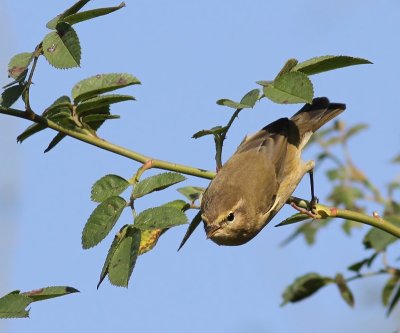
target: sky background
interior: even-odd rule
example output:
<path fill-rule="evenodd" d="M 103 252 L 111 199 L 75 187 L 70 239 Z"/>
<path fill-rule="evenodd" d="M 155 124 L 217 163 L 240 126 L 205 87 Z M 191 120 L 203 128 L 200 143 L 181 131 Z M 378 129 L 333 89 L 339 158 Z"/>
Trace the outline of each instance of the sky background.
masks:
<path fill-rule="evenodd" d="M 328 287 L 301 303 L 280 308 L 282 290 L 297 276 L 314 271 L 331 276 L 366 256 L 360 242 L 367 229 L 356 231 L 351 239 L 343 234 L 338 222 L 321 232 L 314 247 L 308 247 L 302 238 L 283 248 L 278 246 L 296 227 L 276 228 L 272 226 L 294 212 L 287 206 L 251 243 L 238 247 L 219 247 L 206 239 L 202 227 L 197 230 L 180 252 L 176 250 L 186 230 L 186 226 L 174 228 L 164 235 L 155 250 L 139 258 L 128 289 L 113 287 L 106 280 L 97 292 L 96 285 L 112 236 L 95 248 L 85 251 L 81 247 L 81 230 L 95 205 L 90 202 L 90 188 L 96 180 L 109 173 L 129 178 L 134 174 L 139 164 L 68 138 L 47 155 L 42 153 L 54 135 L 50 130 L 35 136 L 20 145 L 14 139 L 30 124 L 26 121 L 0 116 L 0 147 L 3 158 L 0 179 L 0 268 L 0 294 L 17 289 L 30 290 L 51 285 L 68 285 L 79 289 L 82 293 L 33 304 L 31 308 L 31 318 L 0 322 L 0 330 L 10 333 L 35 332 L 72 332 L 143 331 L 150 332 L 275 332 L 393 332 L 400 327 L 398 309 L 388 320 L 380 303 L 381 278 L 373 278 L 355 282 L 351 285 L 356 298 L 356 307 L 351 309 L 341 300 L 335 286 Z M 199 130 L 226 123 L 231 110 L 214 104 L 220 97 L 238 100 L 248 91 L 256 87 L 255 80 L 272 80 L 288 58 L 306 59 L 327 54 L 356 56 L 368 59 L 375 64 L 346 68 L 312 77 L 316 96 L 327 96 L 333 101 L 347 103 L 347 111 L 339 117 L 348 124 L 367 123 L 370 127 L 351 141 L 350 148 L 355 162 L 381 190 L 399 171 L 388 162 L 398 151 L 400 137 L 397 99 L 400 83 L 398 31 L 400 27 L 400 2 L 396 0 L 278 1 L 210 1 L 126 0 L 127 7 L 113 14 L 75 26 L 82 46 L 81 68 L 64 72 L 51 68 L 42 57 L 38 65 L 31 94 L 33 110 L 40 113 L 59 96 L 69 93 L 76 81 L 99 73 L 128 72 L 138 77 L 143 84 L 125 89 L 138 101 L 113 106 L 113 113 L 122 115 L 122 120 L 109 122 L 99 133 L 101 137 L 153 157 L 214 170 L 213 143 L 211 138 L 191 139 L 191 135 Z M 2 85 L 8 82 L 6 64 L 14 54 L 33 50 L 47 32 L 45 23 L 74 2 L 70 1 L 57 2 L 20 0 L 4 0 L 0 15 L 0 64 L 3 69 L 0 79 Z M 243 112 L 229 134 L 224 155 L 225 161 L 246 134 L 254 132 L 276 118 L 293 114 L 300 106 L 282 106 L 263 100 L 255 109 Z M 136 204 L 140 210 L 182 197 L 173 189 L 147 197 Z M 317 192 L 322 202 L 330 187 L 321 168 L 315 175 Z M 295 191 L 296 195 L 308 197 L 309 186 L 306 178 Z M 91 8 L 117 5 L 119 1 L 97 1 L 86 7 Z M 207 180 L 189 178 L 183 185 L 207 186 Z M 125 211 L 114 231 L 131 220 L 130 213 Z M 312 157 L 315 151 L 311 150 L 304 155 Z"/>

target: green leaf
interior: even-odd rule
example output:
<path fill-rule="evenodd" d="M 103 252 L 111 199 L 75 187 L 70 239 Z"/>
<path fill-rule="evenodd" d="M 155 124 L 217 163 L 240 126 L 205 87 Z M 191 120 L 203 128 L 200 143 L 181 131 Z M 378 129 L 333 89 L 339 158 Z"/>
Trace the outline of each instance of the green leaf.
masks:
<path fill-rule="evenodd" d="M 78 13 L 70 15 L 64 18 L 63 21 L 68 23 L 72 25 L 78 23 L 95 18 L 101 16 L 103 16 L 111 13 L 124 7 L 125 7 L 125 3 L 123 1 L 120 5 L 113 7 L 111 7 L 99 8 Z"/>
<path fill-rule="evenodd" d="M 201 222 L 202 220 L 201 216 L 202 212 L 200 210 L 195 216 L 191 222 L 182 240 L 178 249 L 178 251 L 182 248 L 191 235 Z"/>
<path fill-rule="evenodd" d="M 281 307 L 289 302 L 293 303 L 304 299 L 310 296 L 326 285 L 334 282 L 334 280 L 328 277 L 323 277 L 316 273 L 309 273 L 297 278 L 293 283 L 286 288 L 282 296 L 283 298 L 283 304 L 282 302 Z"/>
<path fill-rule="evenodd" d="M 293 58 L 288 60 L 287 60 L 285 64 L 280 71 L 277 76 L 278 77 L 289 72 L 298 64 L 298 60 Z M 262 81 L 260 82 L 264 82 L 266 81 Z"/>
<path fill-rule="evenodd" d="M 387 315 L 389 316 L 392 311 L 397 304 L 400 298 L 400 287 L 399 285 L 390 303 L 388 308 Z"/>
<path fill-rule="evenodd" d="M 168 228 L 179 225 L 187 223 L 187 218 L 185 214 L 179 209 L 173 207 L 163 206 L 159 206 L 161 207 L 156 207 L 145 210 L 136 216 L 134 226 L 142 230 L 155 229 L 161 229 Z"/>
<path fill-rule="evenodd" d="M 342 274 L 337 274 L 335 278 L 335 282 L 337 285 L 339 289 L 341 295 L 343 299 L 349 306 L 353 307 L 354 305 L 354 297 L 345 280 Z"/>
<path fill-rule="evenodd" d="M 132 96 L 128 95 L 112 94 L 108 94 L 106 95 L 98 96 L 87 100 L 81 103 L 80 102 L 76 108 L 77 115 L 78 114 L 79 115 L 84 112 L 94 109 L 112 104 L 130 100 L 134 100 L 136 99 Z"/>
<path fill-rule="evenodd" d="M 192 135 L 192 138 L 196 139 L 207 135 L 217 135 L 222 133 L 226 131 L 226 126 L 222 127 L 223 126 L 216 126 L 208 130 L 203 130 L 199 131 Z"/>
<path fill-rule="evenodd" d="M 150 230 L 142 230 L 141 233 L 141 240 L 139 248 L 138 255 L 141 255 L 148 252 L 154 248 L 157 243 L 159 238 L 167 229 L 154 229 Z"/>
<path fill-rule="evenodd" d="M 303 235 L 307 244 L 310 245 L 314 244 L 317 232 L 322 228 L 326 226 L 329 223 L 330 219 L 326 219 L 322 220 L 314 221 L 313 220 L 306 222 L 302 223 L 294 232 L 281 243 L 281 246 L 285 246 L 296 238 L 301 235 Z"/>
<path fill-rule="evenodd" d="M 18 84 L 10 87 L 4 90 L 1 95 L 1 106 L 2 106 L 7 108 L 12 106 L 21 96 L 26 86 Z"/>
<path fill-rule="evenodd" d="M 110 114 L 110 107 L 111 106 L 108 105 L 101 107 L 94 109 L 88 110 L 80 115 L 81 119 L 80 117 L 81 122 L 94 131 L 97 131 L 107 119 L 114 119 L 119 118 L 119 116 L 113 115 Z"/>
<path fill-rule="evenodd" d="M 370 266 L 377 256 L 379 252 L 375 252 L 371 257 L 364 259 L 351 265 L 347 268 L 348 270 L 353 271 L 357 273 L 361 270 L 361 268 L 365 266 L 370 267 Z"/>
<path fill-rule="evenodd" d="M 128 287 L 129 280 L 134 268 L 138 254 L 140 244 L 141 240 L 141 231 L 134 227 L 128 226 L 126 233 L 116 247 L 109 264 L 108 273 L 108 277 L 111 283 L 116 286 Z"/>
<path fill-rule="evenodd" d="M 258 89 L 254 89 L 250 91 L 241 99 L 242 100 L 238 103 L 233 101 L 229 99 L 221 99 L 216 102 L 219 105 L 221 105 L 236 109 L 249 108 L 253 108 L 259 97 L 259 93 L 260 93 Z"/>
<path fill-rule="evenodd" d="M 382 296 L 382 302 L 384 306 L 388 306 L 390 298 L 392 294 L 394 289 L 398 284 L 398 283 L 400 280 L 400 276 L 396 274 L 394 275 L 392 275 L 387 281 L 383 289 L 382 288 L 382 293 L 381 298 Z"/>
<path fill-rule="evenodd" d="M 233 101 L 229 99 L 220 99 L 215 102 L 219 105 L 225 106 L 236 109 L 249 108 L 250 108 L 250 106 L 236 102 Z"/>
<path fill-rule="evenodd" d="M 29 316 L 29 310 L 25 310 L 28 305 L 34 300 L 22 294 L 11 293 L 4 296 L 0 298 L 0 319 L 9 318 L 25 318 Z"/>
<path fill-rule="evenodd" d="M 72 90 L 72 96 L 76 104 L 81 101 L 89 99 L 101 94 L 118 89 L 131 85 L 140 84 L 140 81 L 135 77 L 130 74 L 124 73 L 114 73 L 110 74 L 99 74 L 95 76 L 82 80 L 75 85 Z"/>
<path fill-rule="evenodd" d="M 109 266 L 111 259 L 113 256 L 118 245 L 121 241 L 125 235 L 128 228 L 128 225 L 124 225 L 114 237 L 113 241 L 110 247 L 106 258 L 100 275 L 99 281 L 97 285 L 97 289 L 98 289 L 104 279 L 107 275 L 109 271 Z"/>
<path fill-rule="evenodd" d="M 167 207 L 171 207 L 185 211 L 189 209 L 190 208 L 190 204 L 189 204 L 183 200 L 173 200 L 175 201 L 168 202 L 162 205 L 162 206 Z"/>
<path fill-rule="evenodd" d="M 149 177 L 143 180 L 136 184 L 133 190 L 132 195 L 133 198 L 136 199 L 153 192 L 156 191 L 162 190 L 170 186 L 183 181 L 186 179 L 184 176 L 178 173 L 170 172 L 166 172 L 164 173 L 158 174 L 154 176 Z"/>
<path fill-rule="evenodd" d="M 302 72 L 307 75 L 311 75 L 316 74 L 323 72 L 345 67 L 350 66 L 364 64 L 372 64 L 371 62 L 365 59 L 352 57 L 348 56 L 340 56 L 326 55 L 328 56 L 323 56 L 312 58 L 306 61 L 300 63 L 295 66 L 291 71 L 298 71 Z"/>
<path fill-rule="evenodd" d="M 356 228 L 358 229 L 362 228 L 362 224 L 359 222 L 358 222 L 351 220 L 345 220 L 341 227 L 346 234 L 350 236 L 351 235 L 351 231 Z"/>
<path fill-rule="evenodd" d="M 345 175 L 346 171 L 344 168 L 345 167 L 337 167 L 339 168 L 331 169 L 327 170 L 326 173 L 327 176 L 330 181 L 336 180 L 338 179 L 340 180 L 345 179 L 346 173 Z"/>
<path fill-rule="evenodd" d="M 14 79 L 18 80 L 22 77 L 25 72 L 25 76 L 26 75 L 28 66 L 33 59 L 33 53 L 31 52 L 23 52 L 25 53 L 20 53 L 16 55 L 11 58 L 8 64 L 8 75 Z"/>
<path fill-rule="evenodd" d="M 43 41 L 43 54 L 49 63 L 56 68 L 63 69 L 78 67 L 80 66 L 81 54 L 81 49 L 78 36 L 73 28 L 68 23 L 59 23 L 57 26 L 57 31 L 53 31 L 46 35 Z"/>
<path fill-rule="evenodd" d="M 110 197 L 98 205 L 92 213 L 87 222 L 84 228 L 82 235 L 82 245 L 84 249 L 90 248 L 96 245 L 104 239 L 108 234 L 114 226 L 121 214 L 123 210 L 127 205 L 127 203 L 122 197 L 114 196 Z"/>
<path fill-rule="evenodd" d="M 76 289 L 71 287 L 65 286 L 50 286 L 52 287 L 48 287 L 22 293 L 24 295 L 29 297 L 35 302 L 49 299 L 67 295 L 73 293 L 79 292 L 80 291 Z"/>
<path fill-rule="evenodd" d="M 58 23 L 62 21 L 65 17 L 72 15 L 76 13 L 87 4 L 90 0 L 79 0 L 77 2 L 62 13 L 58 15 L 47 23 L 46 27 L 50 29 L 55 29 Z"/>
<path fill-rule="evenodd" d="M 274 226 L 277 227 L 278 227 L 292 224 L 307 220 L 311 219 L 310 218 L 308 215 L 301 213 L 296 213 L 283 221 L 276 225 Z"/>
<path fill-rule="evenodd" d="M 337 185 L 339 186 L 335 186 L 330 195 L 328 198 L 328 200 L 332 201 L 335 206 L 343 205 L 348 208 L 353 207 L 356 200 L 364 197 L 364 193 L 359 189 L 354 187 L 350 187 L 345 185 Z"/>
<path fill-rule="evenodd" d="M 110 197 L 119 195 L 127 189 L 130 184 L 127 180 L 117 175 L 110 174 L 103 177 L 96 181 L 92 187 L 91 192 L 91 200 L 95 202 L 100 202 L 104 201 Z"/>
<path fill-rule="evenodd" d="M 189 201 L 193 202 L 200 198 L 203 193 L 205 190 L 206 189 L 202 187 L 188 186 L 186 187 L 178 188 L 177 191 L 186 197 Z"/>
<path fill-rule="evenodd" d="M 366 248 L 372 248 L 379 252 L 387 248 L 391 244 L 398 240 L 398 238 L 386 232 L 376 228 L 371 228 L 364 238 L 363 243 Z M 398 227 L 400 227 L 400 216 L 388 216 L 384 218 L 388 222 L 393 224 Z"/>
<path fill-rule="evenodd" d="M 345 132 L 344 138 L 346 141 L 351 137 L 363 130 L 368 128 L 368 125 L 366 124 L 360 124 L 353 126 Z"/>
<path fill-rule="evenodd" d="M 311 82 L 305 74 L 298 72 L 289 72 L 279 76 L 274 80 L 273 84 L 265 86 L 263 89 L 264 95 L 272 101 L 276 103 L 282 104 L 303 103 L 312 103 L 313 95 L 313 87 Z"/>
<path fill-rule="evenodd" d="M 50 151 L 52 149 L 67 136 L 66 134 L 59 132 L 61 133 L 56 134 L 56 135 L 49 144 L 47 148 L 44 151 L 44 153 L 46 153 Z"/>

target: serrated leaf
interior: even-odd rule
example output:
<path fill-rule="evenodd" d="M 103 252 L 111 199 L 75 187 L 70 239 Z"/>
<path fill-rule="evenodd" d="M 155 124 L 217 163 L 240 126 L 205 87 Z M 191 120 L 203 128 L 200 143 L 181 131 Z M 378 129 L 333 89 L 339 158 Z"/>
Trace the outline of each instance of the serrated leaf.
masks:
<path fill-rule="evenodd" d="M 107 119 L 115 119 L 119 118 L 119 116 L 110 114 L 110 107 L 111 106 L 107 105 L 94 109 L 88 110 L 84 112 L 80 115 L 80 119 L 83 124 L 87 125 L 91 130 L 96 131 L 100 128 Z"/>
<path fill-rule="evenodd" d="M 109 264 L 108 273 L 108 277 L 111 283 L 116 286 L 128 287 L 129 280 L 134 268 L 137 258 L 140 244 L 141 240 L 141 231 L 134 227 L 129 226 L 125 234 L 121 240 L 118 244 L 112 256 Z"/>
<path fill-rule="evenodd" d="M 186 197 L 189 201 L 193 202 L 200 198 L 205 190 L 206 189 L 202 187 L 188 186 L 186 187 L 178 188 L 177 191 Z"/>
<path fill-rule="evenodd" d="M 171 201 L 164 204 L 161 206 L 167 207 L 171 207 L 185 211 L 190 208 L 190 204 L 189 204 L 183 200 L 173 200 L 175 201 Z"/>
<path fill-rule="evenodd" d="M 279 227 L 296 223 L 307 220 L 311 219 L 310 218 L 308 215 L 301 213 L 297 213 L 295 214 L 294 214 L 288 218 L 276 225 L 275 226 L 275 227 Z"/>
<path fill-rule="evenodd" d="M 78 114 L 79 115 L 84 112 L 101 107 L 113 104 L 130 100 L 134 100 L 136 99 L 132 96 L 128 95 L 112 94 L 108 94 L 106 95 L 98 96 L 87 100 L 81 103 L 80 102 L 76 108 L 77 115 Z"/>
<path fill-rule="evenodd" d="M 191 235 L 201 222 L 202 220 L 201 216 L 202 212 L 200 210 L 195 216 L 191 222 L 182 240 L 178 249 L 178 251 L 182 248 Z"/>
<path fill-rule="evenodd" d="M 185 180 L 186 179 L 182 174 L 171 172 L 167 172 L 159 174 L 149 177 L 141 181 L 135 185 L 132 194 L 132 198 L 136 199 L 153 192 L 156 191 L 162 190 L 172 185 L 176 184 Z"/>
<path fill-rule="evenodd" d="M 97 17 L 106 15 L 111 13 L 124 7 L 125 7 L 125 3 L 123 1 L 120 5 L 113 7 L 111 7 L 99 8 L 78 13 L 67 16 L 61 20 L 65 22 L 66 22 L 72 25 L 78 23 L 95 18 Z"/>
<path fill-rule="evenodd" d="M 12 106 L 21 96 L 26 86 L 18 84 L 10 87 L 4 90 L 1 95 L 1 106 L 5 107 L 7 108 Z"/>
<path fill-rule="evenodd" d="M 24 295 L 30 297 L 34 302 L 67 295 L 73 293 L 79 292 L 80 291 L 76 289 L 71 287 L 65 286 L 50 286 L 52 287 L 47 287 L 22 293 Z"/>
<path fill-rule="evenodd" d="M 20 53 L 16 55 L 11 58 L 8 64 L 8 75 L 14 79 L 18 80 L 21 76 L 27 69 L 29 65 L 33 58 L 33 53 L 31 52 L 23 52 L 25 53 Z"/>
<path fill-rule="evenodd" d="M 298 64 L 298 60 L 293 58 L 292 59 L 288 59 L 280 71 L 277 76 L 278 77 L 289 72 Z"/>
<path fill-rule="evenodd" d="M 305 103 L 312 103 L 313 95 L 313 87 L 311 82 L 305 74 L 298 72 L 290 72 L 280 75 L 274 80 L 273 84 L 265 86 L 263 89 L 264 95 L 272 101 L 276 103 L 282 104 Z"/>
<path fill-rule="evenodd" d="M 329 55 L 325 56 L 315 57 L 300 63 L 295 66 L 291 71 L 299 71 L 305 73 L 303 74 L 312 75 L 317 74 L 323 72 L 341 68 L 349 66 L 364 64 L 371 64 L 373 63 L 365 59 L 352 57 L 348 56 L 338 56 Z"/>
<path fill-rule="evenodd" d="M 97 289 L 98 289 L 104 279 L 107 275 L 108 274 L 110 261 L 114 254 L 118 244 L 119 244 L 125 235 L 128 227 L 128 225 L 124 225 L 114 237 L 113 241 L 110 247 L 106 258 L 100 275 L 99 281 L 97 285 Z"/>
<path fill-rule="evenodd" d="M 400 287 L 399 285 L 390 303 L 387 312 L 388 317 L 392 311 L 397 304 L 400 298 Z"/>
<path fill-rule="evenodd" d="M 138 255 L 141 255 L 148 252 L 154 248 L 157 243 L 159 238 L 162 234 L 165 229 L 154 229 L 152 230 L 142 230 L 141 233 L 141 241 L 138 253 Z"/>
<path fill-rule="evenodd" d="M 78 36 L 73 28 L 68 23 L 61 23 L 57 24 L 57 31 L 53 31 L 46 35 L 43 41 L 43 54 L 49 63 L 56 68 L 63 69 L 78 67 L 80 66 L 81 54 L 81 49 Z"/>
<path fill-rule="evenodd" d="M 203 130 L 199 131 L 192 135 L 192 138 L 196 139 L 207 135 L 217 135 L 223 133 L 225 130 L 226 132 L 226 126 L 216 126 L 208 130 Z"/>
<path fill-rule="evenodd" d="M 370 267 L 370 266 L 377 256 L 378 254 L 376 251 L 371 257 L 364 259 L 351 265 L 347 268 L 348 270 L 353 271 L 357 273 L 361 270 L 361 268 L 365 266 Z"/>
<path fill-rule="evenodd" d="M 304 299 L 310 296 L 326 285 L 334 282 L 332 278 L 327 277 L 323 277 L 316 273 L 309 273 L 297 278 L 293 283 L 286 288 L 282 296 L 283 298 L 283 304 L 282 302 L 281 307 L 289 302 L 293 303 Z"/>
<path fill-rule="evenodd" d="M 96 245 L 102 241 L 108 234 L 114 226 L 121 214 L 123 210 L 127 205 L 127 202 L 122 198 L 117 196 L 113 196 L 108 198 L 97 206 L 90 216 L 83 230 L 82 237 L 82 245 L 84 249 L 90 248 Z"/>
<path fill-rule="evenodd" d="M 354 297 L 345 280 L 342 274 L 337 274 L 335 278 L 335 282 L 337 285 L 339 289 L 341 295 L 343 299 L 349 306 L 353 307 L 354 305 Z"/>
<path fill-rule="evenodd" d="M 99 74 L 86 79 L 82 80 L 76 84 L 73 88 L 71 93 L 75 103 L 76 104 L 81 101 L 89 99 L 101 94 L 118 89 L 131 85 L 140 84 L 140 81 L 135 77 L 130 74 L 124 73 L 113 73 L 111 74 Z"/>
<path fill-rule="evenodd" d="M 363 243 L 366 248 L 372 248 L 379 252 L 387 248 L 391 244 L 398 240 L 398 238 L 386 232 L 376 228 L 371 228 L 364 238 Z M 388 216 L 384 218 L 388 222 L 393 224 L 398 227 L 400 227 L 400 216 Z"/>
<path fill-rule="evenodd" d="M 32 299 L 24 295 L 20 294 L 9 294 L 0 298 L 0 319 L 9 318 L 25 318 L 29 316 L 29 310 L 25 310 L 28 305 L 32 303 Z"/>
<path fill-rule="evenodd" d="M 127 180 L 117 175 L 110 174 L 103 177 L 96 181 L 92 187 L 91 192 L 91 200 L 95 202 L 101 202 L 113 196 L 118 196 L 127 189 L 130 184 Z"/>
<path fill-rule="evenodd" d="M 62 13 L 58 15 L 47 23 L 46 27 L 50 29 L 55 29 L 58 23 L 62 21 L 65 17 L 72 15 L 76 13 L 87 4 L 90 0 L 80 0 L 67 9 Z"/>
<path fill-rule="evenodd" d="M 353 126 L 345 132 L 344 139 L 347 140 L 356 134 L 363 130 L 368 128 L 368 125 L 366 124 L 360 124 Z"/>
<path fill-rule="evenodd" d="M 51 141 L 48 146 L 44 151 L 44 153 L 46 153 L 50 151 L 52 149 L 60 142 L 66 137 L 66 134 L 59 132 L 61 133 L 56 134 L 56 135 Z"/>
<path fill-rule="evenodd" d="M 145 210 L 136 216 L 134 226 L 142 230 L 171 228 L 171 227 L 187 223 L 187 218 L 185 214 L 179 209 L 173 207 L 163 206 L 159 206 L 161 207 L 156 207 Z"/>
<path fill-rule="evenodd" d="M 387 281 L 383 289 L 382 290 L 382 294 L 381 296 L 383 305 L 386 306 L 388 306 L 390 298 L 392 294 L 394 289 L 398 284 L 400 280 L 400 276 L 396 274 L 394 275 L 392 275 Z"/>

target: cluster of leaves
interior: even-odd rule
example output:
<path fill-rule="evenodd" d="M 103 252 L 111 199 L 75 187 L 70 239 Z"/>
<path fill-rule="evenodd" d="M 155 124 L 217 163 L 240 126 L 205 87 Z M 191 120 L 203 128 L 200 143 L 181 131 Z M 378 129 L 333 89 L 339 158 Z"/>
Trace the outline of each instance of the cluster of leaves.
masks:
<path fill-rule="evenodd" d="M 127 287 L 138 256 L 143 254 L 154 248 L 160 236 L 172 227 L 188 223 L 188 219 L 185 212 L 192 208 L 198 209 L 195 203 L 205 189 L 197 187 L 185 187 L 178 189 L 189 201 L 175 200 L 158 207 L 149 208 L 137 214 L 135 210 L 135 201 L 151 193 L 165 189 L 186 179 L 182 174 L 170 172 L 164 172 L 139 181 L 137 175 L 129 180 L 116 175 L 107 175 L 98 180 L 92 187 L 91 200 L 99 203 L 90 216 L 83 230 L 82 237 L 82 245 L 85 250 L 97 245 L 107 236 L 115 225 L 123 210 L 129 206 L 132 210 L 134 218 L 134 223 L 124 225 L 115 236 L 110 248 L 101 272 L 98 287 L 107 275 L 113 285 Z M 127 201 L 119 195 L 132 186 L 131 197 Z"/>
<path fill-rule="evenodd" d="M 348 150 L 348 141 L 361 131 L 368 127 L 364 124 L 360 124 L 347 128 L 343 122 L 337 121 L 330 126 L 326 127 L 313 135 L 311 144 L 316 144 L 322 149 L 316 158 L 319 166 L 324 161 L 330 161 L 333 166 L 326 171 L 326 175 L 332 185 L 331 190 L 327 199 L 336 207 L 342 207 L 356 212 L 367 213 L 366 208 L 371 201 L 382 207 L 383 213 L 381 217 L 375 212 L 374 216 L 378 219 L 382 219 L 400 227 L 400 206 L 394 197 L 394 191 L 400 188 L 399 180 L 394 179 L 387 187 L 384 195 L 377 189 L 367 177 L 355 164 Z M 388 279 L 382 290 L 382 301 L 389 315 L 400 299 L 400 267 L 395 267 L 387 262 L 387 250 L 399 239 L 379 229 L 373 228 L 367 231 L 363 239 L 363 245 L 367 251 L 371 252 L 369 257 L 353 264 L 347 268 L 352 275 L 345 279 L 341 273 L 332 278 L 320 275 L 316 273 L 308 273 L 295 280 L 285 291 L 283 295 L 284 303 L 291 302 L 296 302 L 310 296 L 324 286 L 336 283 L 343 298 L 352 307 L 355 299 L 346 283 L 357 279 L 384 274 L 388 275 Z M 284 243 L 288 243 L 299 236 L 303 236 L 306 242 L 310 245 L 314 244 L 318 232 L 330 223 L 333 219 L 318 220 L 314 221 L 304 215 L 295 214 L 279 225 L 285 225 L 305 220 L 287 239 Z M 341 226 L 346 235 L 350 235 L 353 228 L 360 228 L 361 224 L 351 220 L 345 220 Z M 371 266 L 378 257 L 382 257 L 383 266 L 377 270 L 372 270 Z M 400 158 L 395 158 L 393 162 L 399 162 Z M 343 152 L 338 154 L 338 148 Z"/>

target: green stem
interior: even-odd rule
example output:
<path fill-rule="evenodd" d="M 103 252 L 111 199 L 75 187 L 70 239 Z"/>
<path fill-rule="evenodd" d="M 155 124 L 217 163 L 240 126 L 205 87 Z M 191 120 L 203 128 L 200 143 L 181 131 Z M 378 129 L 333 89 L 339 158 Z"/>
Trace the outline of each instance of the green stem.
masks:
<path fill-rule="evenodd" d="M 42 124 L 54 130 L 65 134 L 76 139 L 100 148 L 136 161 L 144 164 L 147 163 L 151 163 L 152 167 L 160 169 L 174 171 L 189 175 L 207 179 L 211 179 L 215 176 L 215 172 L 193 167 L 152 158 L 139 153 L 106 141 L 100 138 L 76 131 L 67 129 L 57 124 L 34 113 L 28 115 L 25 111 L 9 108 L 0 107 L 0 113 L 30 120 L 34 122 Z"/>
<path fill-rule="evenodd" d="M 384 231 L 400 239 L 400 228 L 393 224 L 385 220 L 378 216 L 371 216 L 361 213 L 344 209 L 317 204 L 314 211 L 318 216 L 315 218 L 324 219 L 330 217 L 335 217 L 358 222 L 372 226 Z M 296 206 L 307 209 L 309 208 L 309 202 L 303 199 L 298 198 L 294 197 L 290 197 L 287 202 L 287 204 L 292 204 L 293 202 Z"/>

